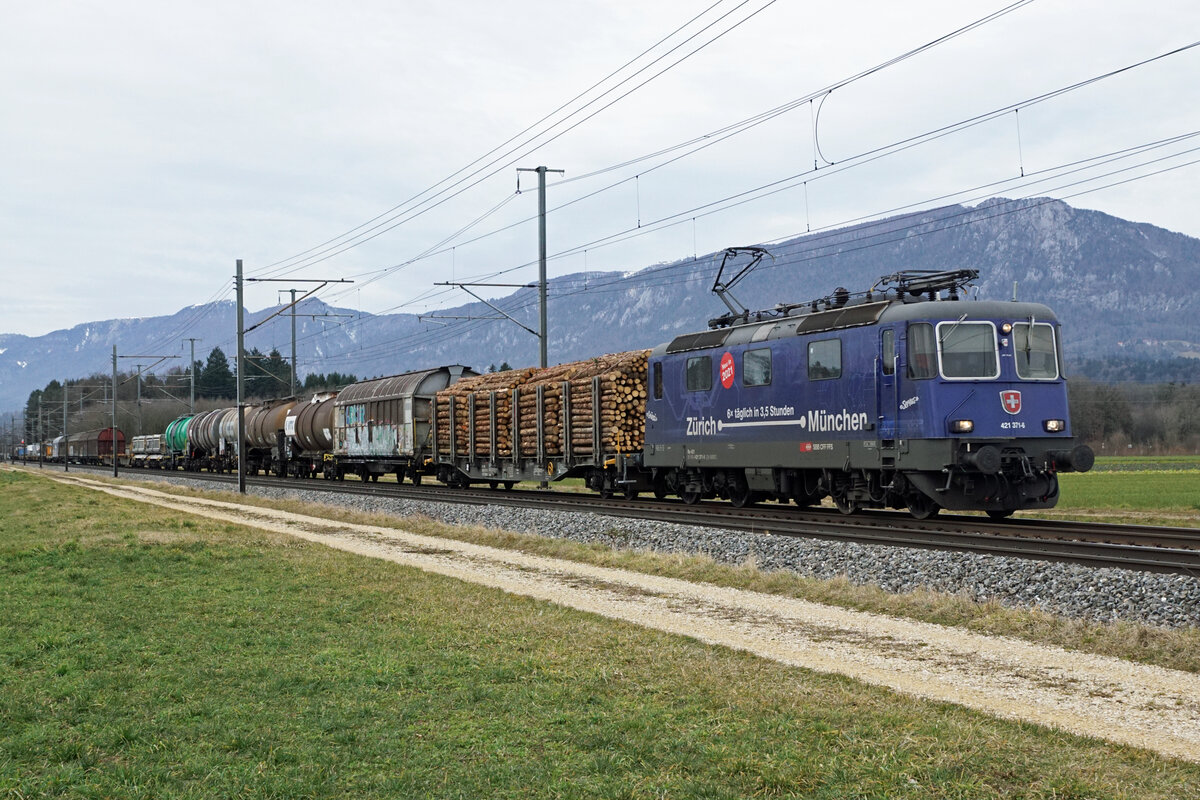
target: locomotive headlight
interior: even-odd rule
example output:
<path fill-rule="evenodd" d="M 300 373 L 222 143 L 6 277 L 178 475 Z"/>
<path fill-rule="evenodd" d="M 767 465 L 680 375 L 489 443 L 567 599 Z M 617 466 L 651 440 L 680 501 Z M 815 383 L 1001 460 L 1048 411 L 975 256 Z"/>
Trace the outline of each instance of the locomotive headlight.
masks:
<path fill-rule="evenodd" d="M 1065 429 L 1065 420 L 1051 419 L 1049 420 L 1044 420 L 1043 425 L 1045 431 L 1049 433 L 1054 433 L 1063 432 Z"/>
<path fill-rule="evenodd" d="M 1006 322 L 1001 325 L 1000 331 L 1005 335 L 1010 334 L 1013 328 L 1012 323 Z"/>
<path fill-rule="evenodd" d="M 973 432 L 974 426 L 973 420 L 959 419 L 961 420 L 951 420 L 949 426 L 951 434 L 952 433 L 964 434 Z"/>

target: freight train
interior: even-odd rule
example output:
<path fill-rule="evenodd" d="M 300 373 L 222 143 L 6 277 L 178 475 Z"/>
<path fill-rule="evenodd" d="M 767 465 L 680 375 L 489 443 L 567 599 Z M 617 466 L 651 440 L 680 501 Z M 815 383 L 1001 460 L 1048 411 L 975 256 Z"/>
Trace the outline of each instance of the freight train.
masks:
<path fill-rule="evenodd" d="M 996 518 L 1056 505 L 1060 472 L 1090 470 L 1094 457 L 1089 447 L 1074 444 L 1069 421 L 1059 322 L 1049 308 L 1039 303 L 967 300 L 961 296 L 977 271 L 895 273 L 858 296 L 841 289 L 826 298 L 755 313 L 733 313 L 657 347 L 545 368 L 480 375 L 458 364 L 366 381 L 302 402 L 289 398 L 246 408 L 245 441 L 237 441 L 237 409 L 222 409 L 175 420 L 159 437 L 134 437 L 130 459 L 134 465 L 221 471 L 236 469 L 239 450 L 244 449 L 248 470 L 303 477 L 378 479 L 387 473 L 416 484 L 429 476 L 454 487 L 481 484 L 510 487 L 519 481 L 554 481 L 576 476 L 600 494 L 676 496 L 688 504 L 719 497 L 739 506 L 765 499 L 811 506 L 829 497 L 844 514 L 867 508 L 902 508 L 921 519 L 945 509 L 983 511 Z"/>
<path fill-rule="evenodd" d="M 28 443 L 13 447 L 9 457 L 15 461 L 32 461 L 65 462 L 95 465 L 111 465 L 115 453 L 117 458 L 123 458 L 125 451 L 125 436 L 121 430 L 108 427 L 59 436 L 49 441 Z"/>

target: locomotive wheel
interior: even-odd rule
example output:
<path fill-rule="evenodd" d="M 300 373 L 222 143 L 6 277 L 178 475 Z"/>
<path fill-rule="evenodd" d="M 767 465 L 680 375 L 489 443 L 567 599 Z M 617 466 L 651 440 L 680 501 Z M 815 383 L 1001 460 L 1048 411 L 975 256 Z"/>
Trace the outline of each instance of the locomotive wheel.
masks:
<path fill-rule="evenodd" d="M 1002 520 L 1007 519 L 1013 515 L 1016 509 L 988 509 L 986 512 L 989 517 L 994 520 Z"/>
<path fill-rule="evenodd" d="M 698 491 L 689 491 L 685 490 L 678 493 L 683 502 L 688 505 L 695 505 L 701 500 L 702 493 Z"/>
<path fill-rule="evenodd" d="M 857 504 L 851 499 L 845 495 L 833 497 L 837 509 L 843 514 L 848 515 L 854 514 L 857 510 Z"/>
<path fill-rule="evenodd" d="M 729 498 L 731 504 L 737 508 L 742 508 L 754 504 L 753 494 L 748 486 L 742 485 L 731 490 Z"/>
<path fill-rule="evenodd" d="M 907 500 L 907 504 L 909 512 L 915 519 L 922 520 L 930 518 L 936 515 L 940 511 L 940 506 L 922 493 L 912 493 Z"/>

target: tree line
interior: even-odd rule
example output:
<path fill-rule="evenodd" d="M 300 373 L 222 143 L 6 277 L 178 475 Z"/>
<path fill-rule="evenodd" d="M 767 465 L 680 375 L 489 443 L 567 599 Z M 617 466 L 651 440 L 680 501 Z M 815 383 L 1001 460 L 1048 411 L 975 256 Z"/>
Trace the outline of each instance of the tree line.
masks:
<path fill-rule="evenodd" d="M 1107 383 L 1081 378 L 1071 378 L 1068 382 L 1070 412 L 1073 432 L 1077 440 L 1088 444 L 1099 454 L 1119 455 L 1135 449 L 1140 452 L 1164 454 L 1187 454 L 1200 453 L 1200 385 L 1169 383 L 1159 384 Z"/>
<path fill-rule="evenodd" d="M 226 405 L 237 397 L 237 376 L 229 360 L 220 348 L 215 347 L 205 361 L 195 360 L 190 373 L 185 367 L 173 367 L 162 375 L 142 373 L 139 381 L 137 371 L 117 372 L 115 390 L 118 403 L 126 406 L 136 403 L 136 415 L 148 414 L 154 421 L 165 415 L 170 419 L 186 412 L 190 401 L 192 374 L 195 378 L 195 394 L 198 410 Z M 52 380 L 44 388 L 31 391 L 24 408 L 24 427 L 19 437 L 28 442 L 57 435 L 62 429 L 64 397 L 70 418 L 69 429 L 82 430 L 109 426 L 105 416 L 112 402 L 113 384 L 112 374 L 95 373 L 85 378 L 65 381 Z M 291 391 L 291 364 L 275 348 L 265 355 L 256 348 L 247 352 L 243 391 L 248 401 L 290 396 Z M 297 387 L 298 393 L 306 394 L 339 389 L 358 380 L 352 373 L 309 373 Z M 146 430 L 152 428 L 147 419 Z M 122 417 L 131 412 L 121 411 Z"/>

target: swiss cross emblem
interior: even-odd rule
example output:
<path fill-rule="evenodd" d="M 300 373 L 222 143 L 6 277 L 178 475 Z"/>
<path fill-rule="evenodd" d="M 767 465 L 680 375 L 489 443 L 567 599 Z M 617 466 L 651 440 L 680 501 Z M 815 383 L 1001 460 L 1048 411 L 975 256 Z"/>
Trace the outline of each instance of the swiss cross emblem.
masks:
<path fill-rule="evenodd" d="M 1014 390 L 1000 391 L 1002 406 L 1007 413 L 1011 415 L 1019 414 L 1022 404 L 1020 391 Z"/>

